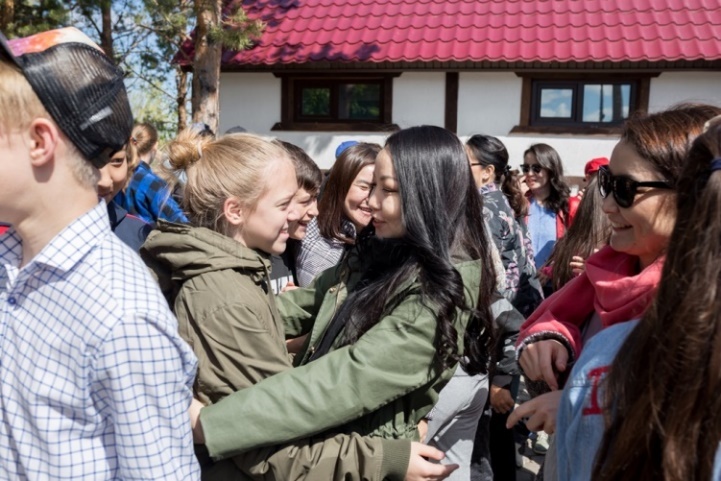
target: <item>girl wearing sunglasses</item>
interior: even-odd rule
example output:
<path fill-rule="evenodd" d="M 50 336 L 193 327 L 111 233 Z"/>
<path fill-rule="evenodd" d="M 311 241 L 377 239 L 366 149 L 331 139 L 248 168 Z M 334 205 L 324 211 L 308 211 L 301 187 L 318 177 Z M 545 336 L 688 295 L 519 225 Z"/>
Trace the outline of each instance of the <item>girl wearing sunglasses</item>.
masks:
<path fill-rule="evenodd" d="M 562 163 L 558 152 L 547 144 L 533 144 L 524 153 L 524 163 L 520 166 L 529 190 L 526 194 L 530 203 L 528 221 L 528 227 L 531 237 L 534 254 L 535 265 L 538 269 L 544 264 L 550 255 L 557 240 L 562 237 L 572 221 L 579 202 L 577 198 L 570 198 L 570 189 L 564 180 Z"/>
<path fill-rule="evenodd" d="M 604 199 L 603 210 L 612 225 L 610 245 L 587 259 L 585 271 L 544 302 L 525 323 L 519 336 L 519 363 L 528 379 L 545 381 L 554 391 L 537 397 L 517 408 L 509 418 L 509 426 L 524 417 L 529 417 L 526 425 L 532 430 L 554 432 L 556 415 L 568 366 L 577 359 L 585 342 L 602 329 L 637 318 L 649 308 L 659 282 L 665 253 L 676 218 L 676 184 L 693 139 L 700 134 L 706 121 L 721 113 L 720 108 L 704 105 L 682 105 L 666 111 L 628 120 L 624 126 L 620 142 L 614 148 L 608 171 L 599 182 Z M 555 457 L 547 458 L 547 469 L 553 469 L 553 461 Z"/>
<path fill-rule="evenodd" d="M 559 433 L 564 432 L 558 439 L 559 479 L 630 480 L 721 480 L 721 398 L 718 394 L 721 384 L 719 353 L 721 349 L 721 308 L 718 294 L 721 266 L 721 223 L 717 217 L 721 194 L 721 125 L 716 123 L 695 141 L 678 184 L 677 204 L 678 220 L 672 233 L 656 300 L 640 321 L 627 322 L 608 328 L 591 341 L 575 365 L 559 411 Z M 588 382 L 595 372 L 606 372 L 603 382 L 597 375 L 595 382 Z"/>

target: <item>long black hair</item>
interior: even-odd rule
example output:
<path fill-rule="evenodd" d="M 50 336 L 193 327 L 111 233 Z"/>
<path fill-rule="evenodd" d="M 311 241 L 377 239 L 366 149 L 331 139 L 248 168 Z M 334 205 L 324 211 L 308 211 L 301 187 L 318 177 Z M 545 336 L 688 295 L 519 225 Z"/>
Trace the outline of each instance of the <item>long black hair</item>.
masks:
<path fill-rule="evenodd" d="M 417 276 L 420 286 L 417 292 L 422 306 L 434 312 L 437 318 L 435 342 L 437 367 L 445 369 L 460 361 L 468 373 L 487 372 L 493 340 L 492 319 L 489 306 L 495 287 L 495 274 L 483 222 L 482 201 L 474 183 L 463 144 L 453 133 L 439 127 L 423 126 L 402 130 L 388 138 L 385 148 L 392 160 L 399 186 L 405 235 L 400 239 L 383 240 L 374 237 L 372 224 L 361 233 L 357 245 L 361 261 L 367 264 L 365 277 L 349 296 L 337 315 L 347 318 L 344 344 L 351 344 L 403 300 L 395 297 L 400 286 Z M 482 270 L 477 304 L 471 306 L 460 274 L 453 266 L 454 261 L 480 259 Z M 468 313 L 470 318 L 464 337 L 463 358 L 459 354 L 460 339 L 454 324 L 460 313 Z"/>
<path fill-rule="evenodd" d="M 509 155 L 505 146 L 498 138 L 488 135 L 476 134 L 469 138 L 466 144 L 470 155 L 484 167 L 491 165 L 494 167 L 495 183 L 500 185 L 501 190 L 506 196 L 517 220 L 524 217 L 528 214 L 528 202 L 520 188 L 520 179 L 517 171 L 512 171 L 508 165 Z"/>

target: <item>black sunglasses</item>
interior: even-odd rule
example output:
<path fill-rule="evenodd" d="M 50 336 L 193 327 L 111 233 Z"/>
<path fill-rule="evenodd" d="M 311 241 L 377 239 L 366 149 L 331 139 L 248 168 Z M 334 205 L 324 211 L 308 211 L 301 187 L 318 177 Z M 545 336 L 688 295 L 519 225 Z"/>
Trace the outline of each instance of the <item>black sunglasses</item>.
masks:
<path fill-rule="evenodd" d="M 523 173 L 526 174 L 530 171 L 532 170 L 534 174 L 539 174 L 543 169 L 542 165 L 536 164 L 522 164 L 520 167 Z"/>
<path fill-rule="evenodd" d="M 669 182 L 665 181 L 652 181 L 640 182 L 626 176 L 613 176 L 607 166 L 603 166 L 599 169 L 598 176 L 598 185 L 601 197 L 606 198 L 611 193 L 613 193 L 614 198 L 619 207 L 626 208 L 630 207 L 634 202 L 638 187 L 651 187 L 665 189 L 671 189 L 673 188 Z"/>

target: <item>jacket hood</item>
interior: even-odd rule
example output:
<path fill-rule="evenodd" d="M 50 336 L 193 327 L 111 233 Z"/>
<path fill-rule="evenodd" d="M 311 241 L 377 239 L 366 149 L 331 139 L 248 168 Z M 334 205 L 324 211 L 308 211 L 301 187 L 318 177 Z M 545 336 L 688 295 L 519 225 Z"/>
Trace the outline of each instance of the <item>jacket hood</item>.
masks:
<path fill-rule="evenodd" d="M 171 223 L 159 220 L 157 228 L 150 233 L 140 252 L 143 259 L 153 272 L 170 302 L 169 290 L 173 284 L 175 293 L 185 281 L 196 276 L 210 272 L 229 269 L 242 270 L 252 277 L 265 278 L 270 270 L 270 258 L 244 246 L 231 238 L 206 228 Z"/>

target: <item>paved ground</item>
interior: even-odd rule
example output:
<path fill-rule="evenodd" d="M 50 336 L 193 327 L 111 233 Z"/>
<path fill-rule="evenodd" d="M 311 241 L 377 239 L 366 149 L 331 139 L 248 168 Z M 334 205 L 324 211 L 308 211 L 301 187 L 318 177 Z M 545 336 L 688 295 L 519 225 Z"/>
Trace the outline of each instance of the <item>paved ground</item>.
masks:
<path fill-rule="evenodd" d="M 531 446 L 531 441 L 527 439 L 525 446 L 522 446 L 519 451 L 522 454 L 523 466 L 517 470 L 516 481 L 533 481 L 535 475 L 538 471 L 543 461 L 544 456 L 533 453 Z M 504 480 L 496 480 L 500 481 Z"/>

